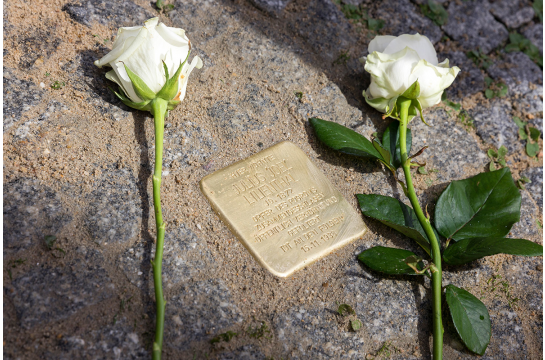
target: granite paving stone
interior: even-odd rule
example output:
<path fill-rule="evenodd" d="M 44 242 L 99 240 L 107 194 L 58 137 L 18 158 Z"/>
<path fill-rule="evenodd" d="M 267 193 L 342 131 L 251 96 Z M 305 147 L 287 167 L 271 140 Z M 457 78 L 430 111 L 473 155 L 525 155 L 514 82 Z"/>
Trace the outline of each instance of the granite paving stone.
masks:
<path fill-rule="evenodd" d="M 193 44 L 198 48 L 202 48 L 209 42 L 224 36 L 232 25 L 229 21 L 233 18 L 235 11 L 227 6 L 214 6 L 218 4 L 214 1 L 192 0 L 178 0 L 173 2 L 175 6 L 173 10 L 169 12 L 168 18 L 172 21 L 173 25 L 184 29 Z M 210 15 L 212 8 L 220 13 L 211 20 Z M 214 56 L 219 49 L 211 48 Z M 206 71 L 205 67 L 200 71 Z M 191 76 L 197 75 L 194 72 Z"/>
<path fill-rule="evenodd" d="M 511 90 L 516 89 L 516 85 L 523 83 L 543 84 L 543 77 L 542 70 L 525 54 L 521 52 L 512 52 L 510 53 L 503 53 L 501 57 L 503 61 L 498 61 L 491 65 L 487 70 L 490 77 L 496 80 L 502 80 L 508 85 Z"/>
<path fill-rule="evenodd" d="M 295 112 L 299 115 L 301 120 L 307 120 L 311 117 L 317 117 L 329 121 L 333 121 L 357 130 L 364 135 L 369 137 L 376 130 L 372 122 L 367 115 L 364 121 L 362 111 L 355 107 L 349 106 L 345 97 L 337 85 L 330 83 L 325 86 L 316 94 L 303 94 L 302 99 L 298 100 L 295 96 L 290 106 L 296 108 Z"/>
<path fill-rule="evenodd" d="M 446 90 L 448 99 L 454 101 L 460 101 L 466 97 L 485 90 L 485 85 L 483 72 L 469 59 L 467 57 L 465 53 L 460 51 L 453 51 L 447 53 L 438 55 L 440 62 L 448 58 L 450 66 L 458 66 L 460 70 L 455 82 Z"/>
<path fill-rule="evenodd" d="M 524 142 L 519 139 L 518 131 L 518 127 L 513 120 L 511 114 L 512 108 L 511 104 L 503 100 L 496 99 L 491 101 L 490 106 L 478 105 L 468 113 L 474 118 L 474 122 L 477 134 L 481 137 L 484 142 L 492 145 L 497 149 L 503 145 L 508 149 L 508 155 L 524 149 Z"/>
<path fill-rule="evenodd" d="M 426 36 L 435 44 L 442 38 L 442 30 L 431 20 L 422 14 L 419 8 L 409 0 L 386 0 L 380 2 L 375 10 L 369 13 L 373 18 L 385 20 L 385 24 L 383 30 L 384 34 L 398 36 L 402 34 L 411 34 L 418 33 Z"/>
<path fill-rule="evenodd" d="M 540 232 L 536 220 L 539 220 L 539 213 L 540 209 L 538 207 L 531 198 L 529 193 L 525 190 L 521 190 L 521 194 L 522 200 L 521 206 L 520 221 L 515 224 L 512 228 L 509 234 L 509 237 L 527 239 L 531 240 L 539 236 Z"/>
<path fill-rule="evenodd" d="M 190 230 L 183 224 L 177 227 L 169 226 L 165 236 L 165 244 L 163 258 L 163 286 L 168 289 L 195 278 L 203 273 L 208 273 L 215 270 L 218 262 L 213 260 L 210 252 L 205 242 L 200 239 Z M 147 246 L 141 242 L 139 242 L 124 252 L 118 259 L 118 264 L 132 284 L 140 288 L 153 287 L 152 269 L 148 266 L 150 260 L 154 258 L 155 252 L 155 243 L 151 246 Z M 143 268 L 148 268 L 150 272 L 148 277 L 144 277 Z M 144 280 L 148 278 L 148 284 L 144 287 Z"/>
<path fill-rule="evenodd" d="M 409 124 L 413 132 L 413 154 L 425 145 L 430 147 L 416 160 L 427 163 L 428 175 L 413 172 L 420 203 L 432 206 L 448 182 L 488 171 L 487 148 L 505 145 L 509 150 L 509 163 L 517 179 L 526 174 L 532 181 L 522 193 L 521 219 L 509 235 L 541 243 L 542 159 L 528 159 L 512 116 L 519 116 L 542 130 L 542 71 L 523 53 L 504 53 L 509 31 L 521 32 L 538 46 L 542 26 L 535 17 L 526 23 L 531 0 L 439 0 L 449 13 L 448 23 L 441 28 L 423 14 L 420 5 L 428 0 L 296 0 L 169 0 L 174 8 L 159 13 L 153 0 L 72 0 L 62 3 L 44 0 L 31 3 L 6 2 L 4 9 L 4 240 L 4 357 L 11 359 L 143 359 L 151 356 L 155 312 L 150 260 L 155 256 L 155 229 L 151 192 L 151 169 L 155 153 L 151 115 L 125 107 L 107 87 L 113 85 L 93 63 L 110 51 L 118 26 L 137 26 L 156 15 L 169 26 L 184 28 L 191 40 L 192 54 L 203 58 L 204 67 L 191 73 L 187 95 L 180 107 L 170 112 L 165 122 L 162 209 L 167 226 L 163 270 L 166 310 L 164 359 L 368 359 L 386 344 L 391 344 L 391 359 L 431 359 L 431 285 L 426 277 L 385 277 L 366 268 L 355 259 L 362 250 L 378 245 L 404 248 L 425 255 L 415 242 L 373 219 L 363 218 L 369 229 L 365 236 L 284 280 L 263 270 L 217 216 L 199 190 L 198 181 L 206 175 L 280 141 L 290 140 L 300 147 L 357 209 L 356 193 L 378 193 L 409 201 L 381 163 L 333 152 L 317 140 L 307 118 L 314 116 L 342 124 L 369 138 L 382 134 L 391 122 L 365 103 L 362 93 L 371 81 L 358 58 L 364 55 L 374 32 L 346 17 L 342 5 L 359 5 L 366 15 L 386 22 L 378 34 L 420 33 L 429 36 L 439 53 L 463 70 L 447 93 L 450 100 L 462 104 L 475 120 L 474 127 L 463 124 L 456 111 L 442 105 L 424 111 L 431 128 L 416 118 Z M 543 338 L 542 257 L 526 258 L 501 254 L 454 268 L 445 265 L 444 285 L 451 283 L 482 297 L 492 316 L 493 337 L 483 359 L 541 358 Z M 464 348 L 445 311 L 445 359 L 478 357 Z M 488 100 L 483 96 L 485 75 L 510 86 L 506 97 Z M 358 332 L 350 331 L 348 318 L 336 315 L 337 302 L 351 304 L 364 327 Z M 512 308 L 504 292 L 491 293 L 486 280 L 500 274 L 518 300 Z M 477 68 L 464 54 L 482 47 L 495 63 L 486 70 Z M 45 249 L 43 234 L 58 235 L 68 255 L 58 259 Z M 246 329 L 266 321 L 272 337 L 253 339 Z M 212 338 L 229 330 L 240 334 L 227 342 L 209 344 Z M 50 89 L 46 72 L 67 84 L 59 91 Z M 128 299 L 131 307 L 121 311 L 120 301 Z M 20 257 L 28 262 L 10 268 Z"/>
<path fill-rule="evenodd" d="M 490 8 L 490 12 L 504 24 L 509 28 L 515 29 L 533 20 L 535 14 L 533 9 L 528 1 L 520 0 L 499 0 L 494 2 Z"/>
<path fill-rule="evenodd" d="M 37 28 L 39 29 L 34 29 L 21 33 L 16 40 L 19 44 L 24 44 L 25 48 L 25 53 L 20 57 L 19 67 L 24 70 L 28 70 L 28 69 L 41 64 L 46 60 L 57 50 L 61 43 L 61 39 L 56 36 L 52 30 L 44 30 Z"/>
<path fill-rule="evenodd" d="M 284 10 L 287 5 L 292 1 L 290 0 L 251 0 L 251 3 L 259 9 L 262 10 L 271 15 L 276 16 Z"/>
<path fill-rule="evenodd" d="M 255 84 L 248 84 L 240 94 L 237 94 L 233 100 L 222 100 L 212 105 L 208 110 L 209 115 L 217 125 L 223 128 L 229 138 L 237 137 L 246 132 L 256 130 L 260 130 L 267 126 L 271 126 L 278 120 L 277 111 L 269 96 Z"/>
<path fill-rule="evenodd" d="M 42 185 L 38 180 L 27 178 L 21 178 L 4 184 L 3 193 L 3 229 L 4 253 L 25 249 L 33 245 L 43 244 L 44 236 L 49 235 L 57 236 L 72 219 L 72 215 L 62 202 L 60 195 L 47 186 Z"/>
<path fill-rule="evenodd" d="M 246 70 L 251 73 L 255 74 L 250 83 L 254 83 L 258 81 L 267 81 L 269 85 L 273 85 L 275 90 L 279 91 L 291 87 L 298 87 L 298 92 L 307 83 L 308 79 L 313 73 L 298 56 L 302 51 L 293 45 L 293 40 L 287 37 L 280 42 L 265 36 L 254 29 L 250 28 L 243 31 L 233 31 L 232 37 L 229 41 L 229 52 L 234 56 L 243 57 Z M 334 60 L 333 55 L 325 54 Z"/>
<path fill-rule="evenodd" d="M 454 112 L 450 114 L 445 109 L 435 108 L 425 112 L 425 119 L 430 126 L 425 125 L 418 117 L 412 120 L 409 126 L 413 132 L 412 153 L 416 152 L 425 146 L 429 147 L 415 161 L 426 163 L 428 171 L 435 169 L 437 178 L 440 182 L 448 182 L 467 177 L 468 173 L 482 172 L 488 161 L 486 154 L 479 147 L 477 142 L 457 119 Z"/>
<path fill-rule="evenodd" d="M 103 266 L 105 260 L 98 251 L 80 247 L 75 259 L 63 266 L 52 267 L 45 265 L 33 267 L 28 273 L 14 279 L 8 287 L 14 290 L 7 292 L 13 300 L 21 326 L 27 329 L 53 322 L 66 319 L 80 311 L 115 296 L 114 286 L 108 274 Z"/>
<path fill-rule="evenodd" d="M 522 176 L 526 176 L 532 182 L 524 185 L 526 189 L 537 205 L 539 206 L 540 212 L 542 212 L 543 208 L 543 167 L 532 167 L 527 169 L 521 173 Z"/>
<path fill-rule="evenodd" d="M 503 44 L 508 38 L 508 31 L 502 24 L 495 20 L 489 11 L 491 4 L 486 0 L 475 0 L 463 2 L 451 1 L 447 9 L 449 15 L 448 22 L 442 26 L 443 31 L 451 38 L 458 41 L 460 45 L 465 51 L 476 50 L 480 49 L 486 53 L 490 53 L 494 49 Z"/>
<path fill-rule="evenodd" d="M 539 113 L 543 113 L 543 102 L 542 98 L 543 90 L 543 86 L 531 84 L 531 83 L 524 82 L 511 87 L 510 90 L 514 95 L 511 99 L 513 108 L 521 112 L 525 115 L 524 120 L 529 122 L 533 126 L 542 131 L 543 121 Z"/>
<path fill-rule="evenodd" d="M 58 359 L 63 360 L 82 359 L 99 360 L 103 359 L 128 360 L 132 360 L 149 359 L 151 355 L 145 348 L 141 337 L 133 331 L 133 327 L 129 323 L 128 319 L 122 317 L 114 324 L 109 324 L 103 328 L 80 335 L 73 335 L 59 340 L 61 351 L 57 353 L 51 352 L 47 352 L 43 355 L 48 359 Z"/>
<path fill-rule="evenodd" d="M 542 353 L 543 346 L 539 335 L 543 333 L 543 317 L 538 315 L 543 312 L 543 288 L 541 285 L 543 282 L 543 257 L 513 257 L 509 262 L 503 265 L 504 270 L 506 273 L 506 278 L 511 286 L 510 290 L 513 291 L 513 285 L 516 292 L 512 297 L 520 299 L 516 303 L 515 309 L 526 308 L 533 314 L 532 318 L 528 321 L 530 328 L 529 335 L 536 337 L 535 341 L 538 345 L 536 351 L 538 354 Z"/>
<path fill-rule="evenodd" d="M 32 82 L 25 80 L 18 79 L 10 68 L 3 67 L 3 133 L 5 134 L 12 126 L 12 125 L 20 120 L 22 114 L 38 104 L 43 96 L 43 91 Z"/>
<path fill-rule="evenodd" d="M 352 26 L 337 6 L 331 0 L 311 0 L 308 5 L 304 14 L 299 14 L 297 21 L 294 25 L 295 30 L 298 34 L 312 50 L 325 60 L 331 62 L 337 59 L 340 51 L 346 49 L 355 43 L 352 36 L 346 36 L 352 32 Z"/>
<path fill-rule="evenodd" d="M 535 23 L 537 24 L 532 24 L 523 29 L 522 34 L 532 42 L 535 46 L 539 48 L 540 52 L 543 53 L 543 24 L 541 23 Z"/>
<path fill-rule="evenodd" d="M 97 182 L 97 188 L 89 195 L 87 211 L 84 221 L 91 234 L 93 241 L 99 244 L 116 243 L 125 244 L 134 238 L 140 230 L 142 211 L 141 197 L 138 191 L 135 178 L 130 169 L 125 168 L 119 169 L 110 168 L 109 171 L 103 171 L 101 181 Z"/>
<path fill-rule="evenodd" d="M 353 298 L 356 315 L 362 321 L 364 329 L 372 341 L 376 344 L 381 344 L 386 341 L 402 337 L 417 341 L 419 330 L 427 320 L 428 305 L 422 288 L 416 283 L 407 279 L 396 279 L 383 276 L 357 264 L 353 264 L 347 271 L 348 276 L 345 289 L 345 296 Z M 358 250 L 358 254 L 378 243 L 366 245 Z M 407 238 L 407 242 L 412 241 Z"/>
<path fill-rule="evenodd" d="M 267 357 L 252 345 L 247 345 L 239 348 L 234 351 L 226 352 L 222 353 L 218 355 L 218 360 L 265 360 L 269 358 Z"/>
<path fill-rule="evenodd" d="M 178 126 L 172 126 L 167 117 L 165 126 L 163 152 L 163 175 L 167 175 L 171 172 L 186 168 L 195 163 L 201 164 L 211 157 L 218 149 L 217 145 L 209 131 L 195 123 L 187 121 Z M 154 167 L 154 154 L 155 148 L 151 148 L 148 156 L 152 162 L 150 166 Z"/>
<path fill-rule="evenodd" d="M 87 26 L 91 27 L 95 22 L 103 25 L 115 24 L 116 27 L 127 26 L 140 26 L 146 20 L 155 16 L 148 10 L 128 0 L 116 0 L 112 1 L 96 0 L 84 0 L 84 1 L 65 4 L 63 10 L 67 12 L 72 19 Z"/>
<path fill-rule="evenodd" d="M 51 116 L 58 117 L 64 112 L 69 109 L 65 105 L 57 101 L 52 100 L 48 105 L 45 112 L 41 114 L 36 118 L 30 119 L 24 122 L 18 126 L 14 131 L 14 137 L 19 141 L 27 138 L 28 137 L 36 137 L 39 131 L 44 124 L 44 122 L 49 120 Z"/>
<path fill-rule="evenodd" d="M 223 333 L 233 326 L 242 322 L 243 317 L 237 305 L 232 303 L 230 292 L 221 279 L 211 279 L 204 281 L 197 281 L 182 285 L 175 295 L 168 299 L 165 317 L 165 345 L 169 348 L 173 348 L 179 351 L 189 351 L 193 342 L 208 341 L 216 334 Z"/>
<path fill-rule="evenodd" d="M 274 318 L 274 327 L 278 338 L 281 342 L 285 353 L 289 354 L 289 358 L 294 359 L 328 359 L 332 358 L 341 359 L 360 359 L 365 356 L 363 348 L 364 342 L 359 333 L 339 329 L 333 311 L 328 311 L 326 305 L 322 303 L 322 306 L 315 308 L 306 308 L 302 306 L 298 306 L 291 308 Z"/>
<path fill-rule="evenodd" d="M 86 50 L 79 53 L 72 59 L 63 64 L 62 68 L 66 72 L 68 81 L 74 89 L 86 95 L 84 101 L 93 105 L 105 117 L 118 121 L 127 119 L 131 113 L 132 109 L 124 105 L 108 87 L 116 89 L 115 85 L 108 81 L 104 76 L 109 68 L 98 69 L 92 62 L 106 54 L 107 50 L 101 45 L 97 51 Z"/>

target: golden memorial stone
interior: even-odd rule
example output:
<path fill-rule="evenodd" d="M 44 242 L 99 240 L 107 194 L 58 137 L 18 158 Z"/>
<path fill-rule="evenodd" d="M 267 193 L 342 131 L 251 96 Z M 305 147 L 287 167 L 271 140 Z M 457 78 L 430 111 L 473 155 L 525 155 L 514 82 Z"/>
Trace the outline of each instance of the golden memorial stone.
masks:
<path fill-rule="evenodd" d="M 205 177 L 200 181 L 201 188 L 220 217 L 260 264 L 278 277 L 286 277 L 337 249 L 362 236 L 366 230 L 362 217 L 309 159 L 304 152 L 291 142 L 284 141 Z"/>

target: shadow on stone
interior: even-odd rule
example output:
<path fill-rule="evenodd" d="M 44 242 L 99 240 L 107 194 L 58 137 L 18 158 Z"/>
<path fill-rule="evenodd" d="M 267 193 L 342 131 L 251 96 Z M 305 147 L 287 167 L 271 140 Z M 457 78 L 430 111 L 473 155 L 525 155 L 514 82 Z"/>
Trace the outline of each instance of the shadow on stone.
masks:
<path fill-rule="evenodd" d="M 142 111 L 133 111 L 135 137 L 140 147 L 140 168 L 138 174 L 138 182 L 137 180 L 138 191 L 141 198 L 142 208 L 142 220 L 139 239 L 144 243 L 144 257 L 140 267 L 142 274 L 142 279 L 145 284 L 151 282 L 150 273 L 151 265 L 149 255 L 154 244 L 154 238 L 150 232 L 149 226 L 150 214 L 150 196 L 147 189 L 148 179 L 151 177 L 152 173 L 148 152 L 149 146 L 145 130 L 145 122 L 148 118 Z M 154 317 L 153 301 L 148 290 L 145 286 L 140 289 L 142 302 L 147 309 L 145 311 L 149 313 L 151 319 Z M 150 320 L 150 323 L 154 322 Z"/>

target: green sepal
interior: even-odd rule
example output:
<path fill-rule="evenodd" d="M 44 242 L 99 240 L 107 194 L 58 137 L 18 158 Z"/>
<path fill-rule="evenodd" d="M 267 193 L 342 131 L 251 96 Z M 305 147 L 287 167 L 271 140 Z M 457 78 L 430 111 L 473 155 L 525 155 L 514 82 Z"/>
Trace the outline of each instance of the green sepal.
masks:
<path fill-rule="evenodd" d="M 169 101 L 173 99 L 177 96 L 179 89 L 179 77 L 183 68 L 189 58 L 190 50 L 185 60 L 181 63 L 176 72 L 171 78 L 169 78 L 168 69 L 163 61 L 163 65 L 165 70 L 166 81 L 162 89 L 158 92 L 157 97 L 161 98 L 165 100 Z"/>
<path fill-rule="evenodd" d="M 135 92 L 138 97 L 144 100 L 152 100 L 157 96 L 144 82 L 139 76 L 134 73 L 124 64 L 125 69 L 131 81 L 133 88 Z"/>
<path fill-rule="evenodd" d="M 382 118 L 390 117 L 399 121 L 401 120 L 400 118 L 398 102 L 404 99 L 408 99 L 403 95 L 394 97 L 390 99 L 381 98 L 369 99 L 366 94 L 364 97 L 367 103 L 371 106 L 377 109 L 381 109 L 385 108 L 385 112 L 382 116 Z M 421 105 L 417 99 L 413 99 L 413 101 L 409 109 L 408 117 L 408 121 L 411 121 L 417 114 L 418 109 L 422 118 L 422 109 Z M 413 97 L 417 92 L 419 96 L 420 90 L 418 83 L 419 82 L 415 82 L 404 94 L 410 90 L 412 91 L 408 94 Z"/>
<path fill-rule="evenodd" d="M 399 118 L 397 118 L 394 116 L 392 116 L 392 113 L 397 113 L 396 109 L 397 105 L 397 101 L 398 97 L 393 97 L 395 98 L 389 99 L 387 110 L 384 116 L 382 117 L 393 117 L 399 120 Z"/>
<path fill-rule="evenodd" d="M 162 60 L 163 67 L 165 74 L 165 79 L 169 80 L 167 79 L 169 79 L 169 75 L 168 68 L 165 62 L 163 61 Z"/>
<path fill-rule="evenodd" d="M 128 98 L 120 87 L 119 89 L 120 91 L 119 93 L 114 90 L 111 87 L 110 89 L 124 104 L 132 108 L 139 110 L 143 110 L 150 111 L 151 109 L 150 100 L 145 101 L 138 103 L 133 102 Z"/>
<path fill-rule="evenodd" d="M 182 102 L 180 101 L 174 101 L 172 100 L 168 102 L 167 109 L 169 110 L 173 110 Z"/>
<path fill-rule="evenodd" d="M 420 95 L 420 86 L 418 82 L 418 80 L 416 80 L 401 96 L 412 100 L 416 100 Z"/>
<path fill-rule="evenodd" d="M 385 114 L 384 112 L 383 118 L 390 116 L 394 110 L 396 106 L 396 102 L 398 97 L 390 98 L 392 99 L 378 98 L 370 99 L 367 95 L 365 91 L 364 93 L 364 97 L 367 103 L 374 108 L 378 110 L 385 109 Z"/>
<path fill-rule="evenodd" d="M 366 101 L 368 104 L 376 109 L 383 108 L 383 107 L 388 108 L 389 100 L 389 99 L 382 98 L 378 98 L 370 99 L 366 94 L 364 97 Z"/>
<path fill-rule="evenodd" d="M 418 110 L 420 117 L 423 123 L 428 126 L 431 127 L 425 120 L 422 110 L 423 110 L 421 104 L 419 100 L 415 99 L 411 101 L 411 107 L 409 108 L 412 108 L 415 115 L 416 117 L 416 110 Z"/>

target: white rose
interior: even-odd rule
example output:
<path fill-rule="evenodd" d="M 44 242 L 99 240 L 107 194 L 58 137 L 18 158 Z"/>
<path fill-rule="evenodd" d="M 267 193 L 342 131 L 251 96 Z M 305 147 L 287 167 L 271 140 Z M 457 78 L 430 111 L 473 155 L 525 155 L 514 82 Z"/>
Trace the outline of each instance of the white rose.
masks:
<path fill-rule="evenodd" d="M 377 36 L 370 43 L 368 49 L 370 54 L 365 60 L 365 70 L 371 74 L 371 83 L 369 87 L 364 93 L 367 102 L 381 112 L 387 113 L 392 110 L 392 101 L 401 95 L 417 80 L 420 87 L 420 93 L 417 98 L 423 109 L 440 103 L 443 90 L 450 86 L 459 72 L 459 68 L 455 66 L 450 69 L 448 59 L 438 64 L 437 55 L 432 43 L 427 37 L 418 34 L 412 35 L 405 34 L 397 37 L 393 36 Z"/>
<path fill-rule="evenodd" d="M 144 26 L 130 27 L 123 27 L 119 29 L 111 51 L 100 60 L 94 61 L 96 66 L 101 67 L 106 65 L 114 68 L 105 76 L 119 85 L 123 90 L 126 96 L 134 103 L 140 103 L 149 99 L 142 99 L 137 94 L 126 70 L 125 66 L 140 78 L 154 94 L 159 93 L 167 81 L 164 69 L 163 62 L 166 66 L 170 77 L 174 75 L 182 63 L 184 63 L 179 76 L 177 92 L 173 98 L 164 100 L 182 101 L 185 96 L 188 76 L 194 68 L 202 68 L 202 60 L 197 56 L 188 64 L 187 60 L 191 47 L 190 42 L 183 29 L 168 27 L 162 23 L 158 23 L 158 18 L 153 18 L 146 21 Z"/>

